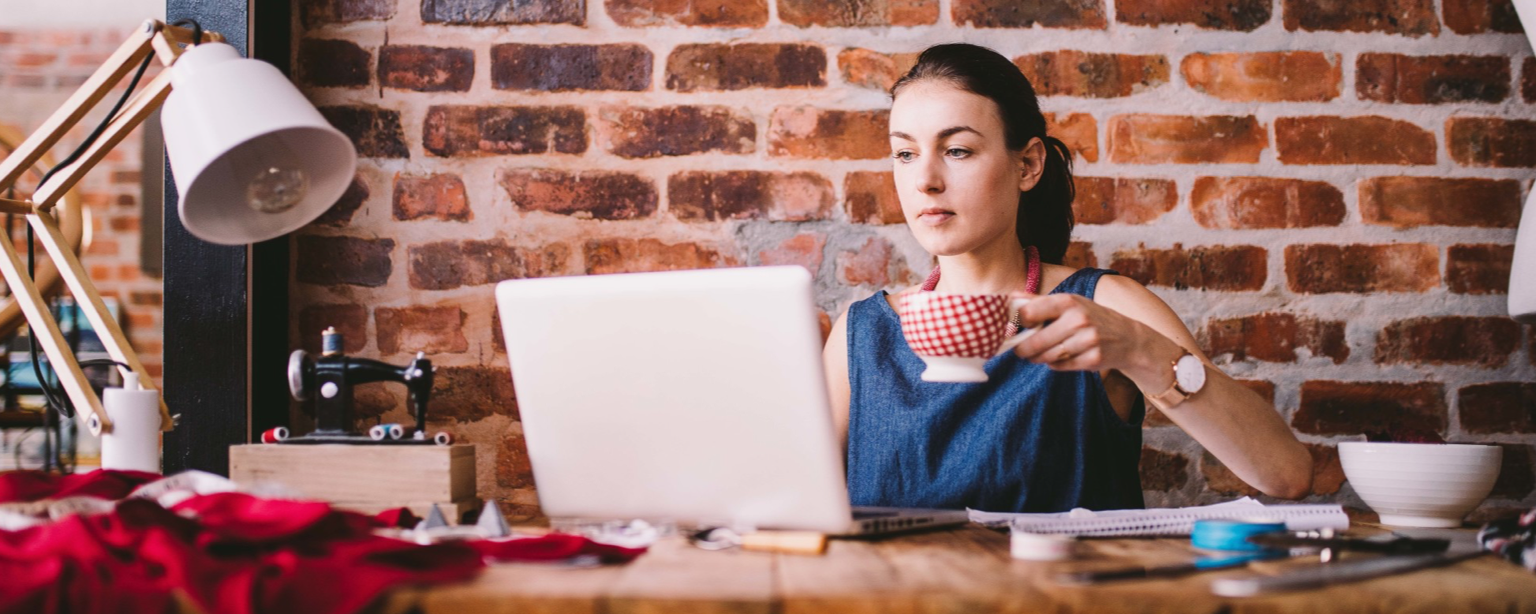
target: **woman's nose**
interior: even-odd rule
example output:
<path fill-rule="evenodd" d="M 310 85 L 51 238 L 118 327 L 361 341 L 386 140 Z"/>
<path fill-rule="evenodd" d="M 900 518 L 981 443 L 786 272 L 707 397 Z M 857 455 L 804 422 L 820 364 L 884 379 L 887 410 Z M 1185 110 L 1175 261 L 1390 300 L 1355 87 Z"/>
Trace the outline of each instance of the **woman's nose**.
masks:
<path fill-rule="evenodd" d="M 917 181 L 917 187 L 922 193 L 936 194 L 944 191 L 944 184 L 942 170 L 938 164 L 922 161 L 919 165 Z"/>

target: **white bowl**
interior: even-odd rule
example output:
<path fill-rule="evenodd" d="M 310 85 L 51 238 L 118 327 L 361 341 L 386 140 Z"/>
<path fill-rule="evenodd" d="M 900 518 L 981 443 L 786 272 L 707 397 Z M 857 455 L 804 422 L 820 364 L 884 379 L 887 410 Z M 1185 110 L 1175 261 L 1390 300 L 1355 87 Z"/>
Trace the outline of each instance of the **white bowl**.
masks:
<path fill-rule="evenodd" d="M 1340 460 L 1346 477 L 1362 500 L 1378 513 L 1381 524 L 1416 527 L 1460 527 L 1464 517 L 1488 496 L 1498 476 L 1503 450 L 1498 445 L 1341 442 L 1338 447 Z"/>

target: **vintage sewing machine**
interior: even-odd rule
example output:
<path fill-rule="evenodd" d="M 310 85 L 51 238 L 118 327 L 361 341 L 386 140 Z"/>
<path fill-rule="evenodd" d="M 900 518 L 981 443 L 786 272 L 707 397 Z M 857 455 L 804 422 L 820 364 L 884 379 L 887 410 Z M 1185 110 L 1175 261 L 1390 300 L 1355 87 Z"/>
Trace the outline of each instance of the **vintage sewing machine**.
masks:
<path fill-rule="evenodd" d="M 336 506 L 368 514 L 403 506 L 425 518 L 436 505 L 452 524 L 482 505 L 476 495 L 475 446 L 454 443 L 446 432 L 428 436 L 425 427 L 434 374 L 431 362 L 420 352 L 408 365 L 400 366 L 344 355 L 342 335 L 332 328 L 323 333 L 322 353 L 313 358 L 301 349 L 291 353 L 288 370 L 290 391 L 296 400 L 314 403 L 316 429 L 307 435 L 289 438 L 282 426 L 262 434 L 258 443 L 230 447 L 230 477 L 240 484 L 278 483 L 300 496 L 328 501 Z M 378 381 L 402 382 L 408 390 L 408 406 L 414 417 L 414 428 L 396 424 L 376 424 L 367 435 L 353 432 L 353 386 Z"/>
<path fill-rule="evenodd" d="M 428 438 L 425 429 L 425 419 L 433 383 L 434 367 L 421 351 L 412 362 L 404 366 L 395 366 L 375 360 L 347 356 L 342 352 L 344 337 L 331 326 L 322 333 L 322 354 L 313 361 L 303 349 L 296 350 L 291 354 L 288 369 L 290 391 L 294 399 L 303 402 L 313 399 L 315 406 L 316 430 L 299 437 L 271 437 L 277 442 L 293 444 L 349 443 L 358 444 L 426 444 L 447 445 L 452 439 L 444 432 Z M 379 381 L 398 381 L 406 386 L 408 393 L 407 403 L 414 417 L 415 425 L 410 431 L 398 424 L 375 425 L 366 436 L 353 431 L 353 386 Z"/>

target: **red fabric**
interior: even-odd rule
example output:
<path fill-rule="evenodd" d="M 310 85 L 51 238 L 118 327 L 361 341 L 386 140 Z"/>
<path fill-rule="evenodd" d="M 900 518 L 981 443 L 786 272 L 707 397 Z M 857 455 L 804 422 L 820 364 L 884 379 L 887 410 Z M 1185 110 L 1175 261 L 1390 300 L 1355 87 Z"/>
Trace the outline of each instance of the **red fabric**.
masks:
<path fill-rule="evenodd" d="M 81 474 L 57 475 L 33 470 L 0 472 L 0 503 L 21 502 L 31 502 L 46 498 L 63 498 L 75 496 L 88 496 L 112 500 L 122 499 L 139 486 L 163 478 L 159 474 L 135 471 L 101 470 Z"/>
<path fill-rule="evenodd" d="M 405 528 L 409 529 L 415 527 L 422 519 L 410 511 L 409 508 L 402 507 L 389 510 L 386 510 L 375 515 L 374 518 L 379 524 L 386 527 Z"/>
<path fill-rule="evenodd" d="M 0 612 L 159 613 L 173 608 L 173 594 L 183 594 L 205 611 L 237 614 L 271 611 L 290 613 L 350 613 L 361 609 L 388 587 L 404 584 L 433 584 L 472 578 L 487 560 L 551 560 L 591 553 L 611 562 L 630 560 L 644 551 L 597 544 L 579 536 L 555 535 L 504 542 L 468 541 L 424 546 L 372 534 L 379 521 L 360 514 L 333 510 L 325 503 L 261 499 L 237 492 L 195 496 L 168 510 L 149 500 L 120 501 L 113 513 L 91 516 L 73 516 L 55 523 L 0 534 Z"/>

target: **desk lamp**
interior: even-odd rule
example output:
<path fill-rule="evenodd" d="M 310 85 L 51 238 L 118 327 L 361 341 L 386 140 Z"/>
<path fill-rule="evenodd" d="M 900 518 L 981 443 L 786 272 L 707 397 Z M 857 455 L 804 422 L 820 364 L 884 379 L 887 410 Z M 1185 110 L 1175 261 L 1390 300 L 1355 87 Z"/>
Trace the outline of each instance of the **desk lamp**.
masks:
<path fill-rule="evenodd" d="M 236 245 L 271 239 L 299 228 L 323 213 L 341 196 L 355 175 L 356 151 L 347 137 L 333 127 L 273 65 L 243 58 L 216 33 L 203 31 L 196 23 L 147 21 L 37 130 L 0 163 L 0 195 L 5 192 L 120 81 L 138 65 L 125 97 L 84 144 L 44 178 L 28 200 L 0 199 L 0 212 L 24 215 L 114 361 L 122 368 L 142 374 L 144 368 L 61 232 L 52 210 L 60 198 L 161 104 L 165 145 L 180 196 L 178 211 L 184 226 L 195 236 L 215 244 Z M 94 436 L 113 427 L 11 241 L 0 241 L 0 270 L 83 422 Z M 145 87 L 127 99 L 152 56 L 167 67 Z M 174 426 L 162 397 L 160 424 L 162 431 Z M 153 384 L 141 376 L 141 385 L 153 389 Z"/>

